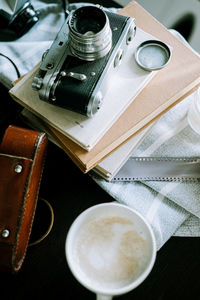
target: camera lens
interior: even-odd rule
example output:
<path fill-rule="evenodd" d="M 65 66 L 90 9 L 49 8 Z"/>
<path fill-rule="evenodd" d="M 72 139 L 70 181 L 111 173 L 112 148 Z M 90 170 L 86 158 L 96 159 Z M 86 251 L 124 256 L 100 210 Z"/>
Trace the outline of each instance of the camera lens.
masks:
<path fill-rule="evenodd" d="M 89 36 L 97 33 L 101 31 L 104 27 L 106 23 L 106 17 L 102 10 L 98 9 L 96 11 L 96 7 L 95 10 L 96 14 L 94 16 L 94 8 L 88 7 L 84 8 L 86 9 L 81 9 L 76 11 L 76 12 L 73 16 L 71 24 L 72 24 L 73 28 L 77 33 Z"/>
<path fill-rule="evenodd" d="M 69 42 L 70 48 L 73 54 L 79 58 L 84 60 L 91 61 L 98 59 L 106 55 L 110 50 L 112 46 L 112 33 L 110 27 L 109 21 L 107 16 L 102 9 L 94 6 L 87 6 L 78 9 L 72 14 L 69 23 Z"/>

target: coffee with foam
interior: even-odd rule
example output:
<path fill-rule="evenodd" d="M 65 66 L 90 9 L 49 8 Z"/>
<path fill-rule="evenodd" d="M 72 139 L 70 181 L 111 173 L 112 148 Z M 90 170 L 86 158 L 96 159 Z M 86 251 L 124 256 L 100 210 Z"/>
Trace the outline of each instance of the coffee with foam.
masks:
<path fill-rule="evenodd" d="M 148 254 L 148 248 L 145 235 L 142 231 L 135 226 L 132 220 L 123 216 L 110 215 L 108 216 L 102 216 L 91 220 L 84 224 L 76 238 L 73 256 L 79 270 L 87 279 L 89 283 L 106 288 L 121 288 L 133 282 L 144 270 L 149 259 Z"/>

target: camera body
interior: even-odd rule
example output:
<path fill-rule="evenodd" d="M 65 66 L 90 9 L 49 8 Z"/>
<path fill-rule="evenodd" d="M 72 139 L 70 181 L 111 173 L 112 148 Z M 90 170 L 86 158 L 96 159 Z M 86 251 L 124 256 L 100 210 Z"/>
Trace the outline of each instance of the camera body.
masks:
<path fill-rule="evenodd" d="M 30 1 L 24 0 L 3 0 L 0 5 L 0 18 L 1 36 L 3 40 L 5 36 L 5 39 L 14 38 L 18 38 L 27 32 L 38 20 L 38 15 L 39 15 L 37 11 L 35 11 Z"/>
<path fill-rule="evenodd" d="M 38 91 L 40 99 L 52 104 L 80 113 L 88 117 L 92 117 L 99 109 L 102 105 L 105 94 L 109 87 L 109 81 L 114 80 L 114 76 L 120 66 L 123 62 L 123 57 L 128 49 L 135 35 L 136 27 L 135 19 L 123 16 L 106 11 L 98 6 L 86 6 L 78 9 L 71 13 L 62 27 L 49 50 L 44 53 L 41 64 L 37 73 L 33 79 L 32 88 Z"/>

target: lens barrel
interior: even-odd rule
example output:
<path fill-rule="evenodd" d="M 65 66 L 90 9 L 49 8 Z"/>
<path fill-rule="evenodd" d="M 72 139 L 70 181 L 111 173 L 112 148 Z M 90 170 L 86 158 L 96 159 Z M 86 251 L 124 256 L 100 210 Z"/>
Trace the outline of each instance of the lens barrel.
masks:
<path fill-rule="evenodd" d="M 69 22 L 69 44 L 71 52 L 77 57 L 83 60 L 89 61 L 93 61 L 105 56 L 109 52 L 112 47 L 112 32 L 110 28 L 109 20 L 105 12 L 100 8 L 93 6 L 85 6 L 87 7 L 82 7 L 74 11 L 71 16 Z"/>

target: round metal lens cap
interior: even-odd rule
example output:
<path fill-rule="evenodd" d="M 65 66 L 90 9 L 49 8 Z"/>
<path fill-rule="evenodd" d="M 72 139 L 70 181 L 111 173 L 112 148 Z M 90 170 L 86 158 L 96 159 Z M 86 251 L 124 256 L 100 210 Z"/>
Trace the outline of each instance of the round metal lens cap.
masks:
<path fill-rule="evenodd" d="M 137 49 L 135 54 L 135 58 L 139 66 L 148 71 L 158 70 L 162 68 L 167 65 L 170 59 L 171 55 L 171 51 L 167 44 L 157 40 L 148 40 L 142 43 L 141 43 Z"/>

